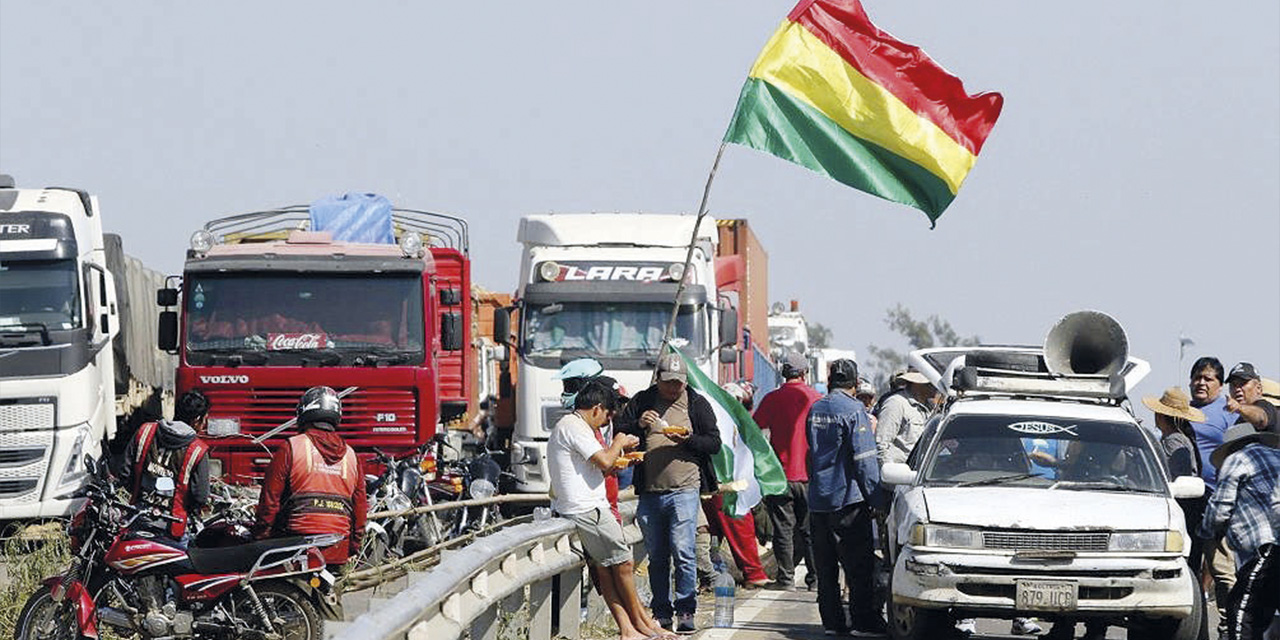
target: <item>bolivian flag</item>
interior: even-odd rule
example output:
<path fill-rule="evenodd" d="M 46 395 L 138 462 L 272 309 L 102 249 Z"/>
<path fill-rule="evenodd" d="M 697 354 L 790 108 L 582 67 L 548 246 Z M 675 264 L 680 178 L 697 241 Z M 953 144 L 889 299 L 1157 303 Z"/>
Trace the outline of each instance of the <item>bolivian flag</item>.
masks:
<path fill-rule="evenodd" d="M 919 48 L 902 42 L 873 25 L 857 0 L 803 0 L 794 8 L 758 57 L 742 90 L 735 114 L 724 139 L 779 156 L 867 193 L 924 210 L 933 224 L 954 198 L 1001 111 L 1003 99 L 999 93 L 966 94 L 961 80 L 947 72 Z"/>

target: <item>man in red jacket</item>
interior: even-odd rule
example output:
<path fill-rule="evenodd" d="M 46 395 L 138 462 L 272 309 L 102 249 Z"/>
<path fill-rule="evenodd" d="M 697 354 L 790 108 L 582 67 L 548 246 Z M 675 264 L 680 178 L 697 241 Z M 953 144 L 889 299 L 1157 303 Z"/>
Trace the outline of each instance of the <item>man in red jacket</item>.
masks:
<path fill-rule="evenodd" d="M 807 446 L 805 423 L 810 408 L 821 396 L 804 381 L 809 368 L 807 360 L 796 352 L 787 352 L 781 364 L 781 372 L 785 380 L 784 384 L 766 395 L 761 401 L 753 416 L 760 428 L 766 431 L 786 475 L 789 487 L 786 493 L 764 497 L 773 524 L 773 549 L 778 568 L 775 586 L 781 589 L 793 588 L 795 567 L 801 558 L 805 559 L 807 569 L 806 584 L 812 591 L 816 578 L 809 541 Z"/>
<path fill-rule="evenodd" d="M 302 395 L 296 410 L 297 422 L 303 433 L 292 436 L 273 456 L 268 468 L 256 513 L 255 534 L 258 538 L 335 533 L 345 535 L 344 541 L 323 550 L 326 563 L 337 569 L 358 551 L 366 522 L 367 502 L 363 473 L 354 452 L 335 431 L 341 419 L 341 401 L 332 388 L 321 386 L 310 389 Z"/>

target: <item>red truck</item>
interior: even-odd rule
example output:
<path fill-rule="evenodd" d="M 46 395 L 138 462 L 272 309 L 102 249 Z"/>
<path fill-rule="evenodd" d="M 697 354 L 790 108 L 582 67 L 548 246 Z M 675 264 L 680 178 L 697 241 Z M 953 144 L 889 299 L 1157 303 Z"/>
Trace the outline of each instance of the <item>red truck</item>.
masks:
<path fill-rule="evenodd" d="M 406 453 L 429 440 L 441 426 L 462 420 L 472 411 L 473 353 L 470 341 L 472 307 L 467 223 L 460 218 L 424 211 L 387 208 L 387 242 L 340 241 L 342 230 L 315 231 L 308 206 L 294 206 L 215 219 L 193 234 L 179 288 L 161 289 L 160 345 L 178 355 L 176 393 L 198 388 L 211 399 L 209 426 L 215 472 L 231 482 L 251 482 L 263 475 L 271 453 L 296 430 L 290 428 L 297 400 L 308 387 L 327 384 L 343 396 L 344 416 L 338 431 L 366 459 L 375 447 L 390 454 Z"/>
<path fill-rule="evenodd" d="M 737 343 L 740 355 L 735 363 L 721 364 L 720 381 L 749 380 L 756 388 L 756 401 L 779 384 L 780 380 L 769 355 L 768 312 L 768 255 L 745 219 L 722 219 L 717 221 L 719 235 L 715 261 L 716 279 L 720 297 L 727 298 L 729 305 L 739 310 L 740 334 Z"/>

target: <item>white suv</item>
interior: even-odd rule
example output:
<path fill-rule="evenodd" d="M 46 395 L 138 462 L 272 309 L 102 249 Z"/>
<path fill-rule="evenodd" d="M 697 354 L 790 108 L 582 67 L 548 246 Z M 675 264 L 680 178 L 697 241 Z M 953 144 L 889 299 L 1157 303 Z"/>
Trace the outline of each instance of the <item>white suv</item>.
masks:
<path fill-rule="evenodd" d="M 1051 621 L 1097 620 L 1129 626 L 1129 638 L 1196 639 L 1202 626 L 1203 604 L 1199 584 L 1185 562 L 1190 542 L 1176 498 L 1201 496 L 1205 488 L 1199 477 L 1169 478 L 1157 444 L 1127 408 L 1123 375 L 1070 378 L 1024 372 L 1011 374 L 945 364 L 957 355 L 934 350 L 914 353 L 912 361 L 950 397 L 945 410 L 930 423 L 907 464 L 885 464 L 881 479 L 897 487 L 889 518 L 889 547 L 892 563 L 890 625 L 894 638 L 916 640 L 945 637 L 955 618 L 1037 616 Z M 1021 355 L 1034 361 L 1036 351 L 1020 348 Z"/>

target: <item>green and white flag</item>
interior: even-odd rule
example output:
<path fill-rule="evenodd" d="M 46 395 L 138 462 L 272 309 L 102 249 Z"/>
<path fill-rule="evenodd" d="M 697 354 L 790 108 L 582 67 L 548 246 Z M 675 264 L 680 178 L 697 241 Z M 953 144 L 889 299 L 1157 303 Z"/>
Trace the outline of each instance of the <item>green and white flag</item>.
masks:
<path fill-rule="evenodd" d="M 680 353 L 687 366 L 689 386 L 709 401 L 714 412 L 722 443 L 720 452 L 712 457 L 712 462 L 723 496 L 723 510 L 731 516 L 743 517 L 766 495 L 780 495 L 787 490 L 787 480 L 778 458 L 759 427 L 739 401 L 731 396 L 703 373 L 696 365 Z"/>

